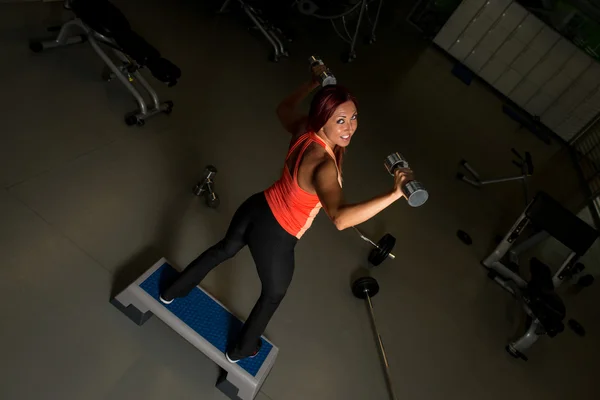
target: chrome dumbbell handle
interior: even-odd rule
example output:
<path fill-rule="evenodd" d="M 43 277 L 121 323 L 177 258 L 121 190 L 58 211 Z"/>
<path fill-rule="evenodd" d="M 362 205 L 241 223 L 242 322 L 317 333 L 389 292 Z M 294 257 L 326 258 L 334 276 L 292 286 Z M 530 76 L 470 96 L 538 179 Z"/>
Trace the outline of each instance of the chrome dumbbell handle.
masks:
<path fill-rule="evenodd" d="M 415 179 L 406 183 L 402 188 L 403 193 L 407 199 L 409 205 L 413 207 L 418 207 L 424 204 L 428 199 L 429 195 L 423 184 Z M 409 168 L 409 164 L 400 153 L 396 152 L 385 158 L 384 165 L 390 175 L 394 176 L 396 168 Z"/>
<path fill-rule="evenodd" d="M 327 69 L 321 73 L 318 78 L 321 85 L 323 87 L 330 85 L 334 85 L 338 83 L 333 73 L 328 69 Z M 309 56 L 309 64 L 311 68 L 317 65 L 325 65 L 321 58 L 315 55 Z"/>

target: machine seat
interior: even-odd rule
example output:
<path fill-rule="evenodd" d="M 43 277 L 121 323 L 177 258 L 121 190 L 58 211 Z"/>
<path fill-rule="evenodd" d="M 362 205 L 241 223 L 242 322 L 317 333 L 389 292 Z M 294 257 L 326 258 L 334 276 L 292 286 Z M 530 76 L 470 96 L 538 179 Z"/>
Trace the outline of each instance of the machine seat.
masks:
<path fill-rule="evenodd" d="M 532 312 L 540 321 L 542 325 L 547 332 L 548 336 L 553 337 L 564 330 L 564 326 L 563 321 L 566 315 L 566 308 L 561 298 L 555 293 L 552 278 L 551 271 L 549 267 L 536 258 L 531 258 L 530 263 L 531 278 L 524 295 Z"/>
<path fill-rule="evenodd" d="M 71 10 L 83 21 L 94 30 L 104 36 L 110 38 L 114 38 L 117 33 L 131 30 L 130 24 L 124 14 L 115 6 L 107 0 L 72 0 L 70 3 Z"/>
<path fill-rule="evenodd" d="M 159 51 L 131 29 L 129 22 L 120 10 L 107 0 L 73 0 L 70 4 L 72 10 L 86 25 L 107 38 L 112 39 L 123 52 L 132 58 L 141 66 L 146 66 L 155 78 L 171 86 L 175 85 L 181 76 L 181 71 L 176 65 L 162 57 Z"/>

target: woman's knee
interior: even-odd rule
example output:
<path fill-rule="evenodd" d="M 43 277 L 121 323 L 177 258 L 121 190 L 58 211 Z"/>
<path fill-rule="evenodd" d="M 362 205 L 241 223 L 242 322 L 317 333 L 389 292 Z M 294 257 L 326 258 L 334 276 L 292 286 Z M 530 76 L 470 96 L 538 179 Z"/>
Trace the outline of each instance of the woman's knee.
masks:
<path fill-rule="evenodd" d="M 217 250 L 221 257 L 226 258 L 231 258 L 237 254 L 244 244 L 243 242 L 229 237 L 228 236 L 215 245 L 215 249 Z"/>
<path fill-rule="evenodd" d="M 263 290 L 262 296 L 264 300 L 265 301 L 269 303 L 275 304 L 279 304 L 284 298 L 287 292 L 287 286 L 284 288 L 274 288 L 266 290 Z"/>

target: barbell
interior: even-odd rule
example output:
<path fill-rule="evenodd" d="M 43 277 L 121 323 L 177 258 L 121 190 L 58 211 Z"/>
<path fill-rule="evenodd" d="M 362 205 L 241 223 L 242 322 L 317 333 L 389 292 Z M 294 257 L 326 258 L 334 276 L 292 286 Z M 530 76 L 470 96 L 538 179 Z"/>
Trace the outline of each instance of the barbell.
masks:
<path fill-rule="evenodd" d="M 364 299 L 368 309 L 373 330 L 376 337 L 377 343 L 384 369 L 385 376 L 391 400 L 398 400 L 394 390 L 388 362 L 382 339 L 377 327 L 375 317 L 373 306 L 371 298 L 378 294 L 380 288 L 376 279 L 370 276 L 362 276 L 352 282 L 352 292 L 355 297 L 360 299 Z"/>

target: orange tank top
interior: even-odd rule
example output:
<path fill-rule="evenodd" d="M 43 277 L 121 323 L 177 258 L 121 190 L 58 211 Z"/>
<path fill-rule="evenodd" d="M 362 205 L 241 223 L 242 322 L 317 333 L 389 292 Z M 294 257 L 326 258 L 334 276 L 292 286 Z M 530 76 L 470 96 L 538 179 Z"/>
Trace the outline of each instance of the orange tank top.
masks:
<path fill-rule="evenodd" d="M 312 132 L 308 132 L 301 136 L 291 145 L 286 157 L 281 178 L 270 187 L 264 191 L 267 202 L 274 216 L 278 222 L 286 232 L 299 239 L 308 229 L 321 208 L 320 200 L 316 194 L 309 193 L 300 187 L 297 180 L 297 174 L 302 157 L 307 148 L 314 142 L 323 147 L 333 159 L 337 161 L 335 155 L 332 150 L 322 139 Z M 292 153 L 301 146 L 292 174 L 290 174 L 287 162 Z M 338 181 L 341 187 L 341 175 L 338 168 Z"/>

